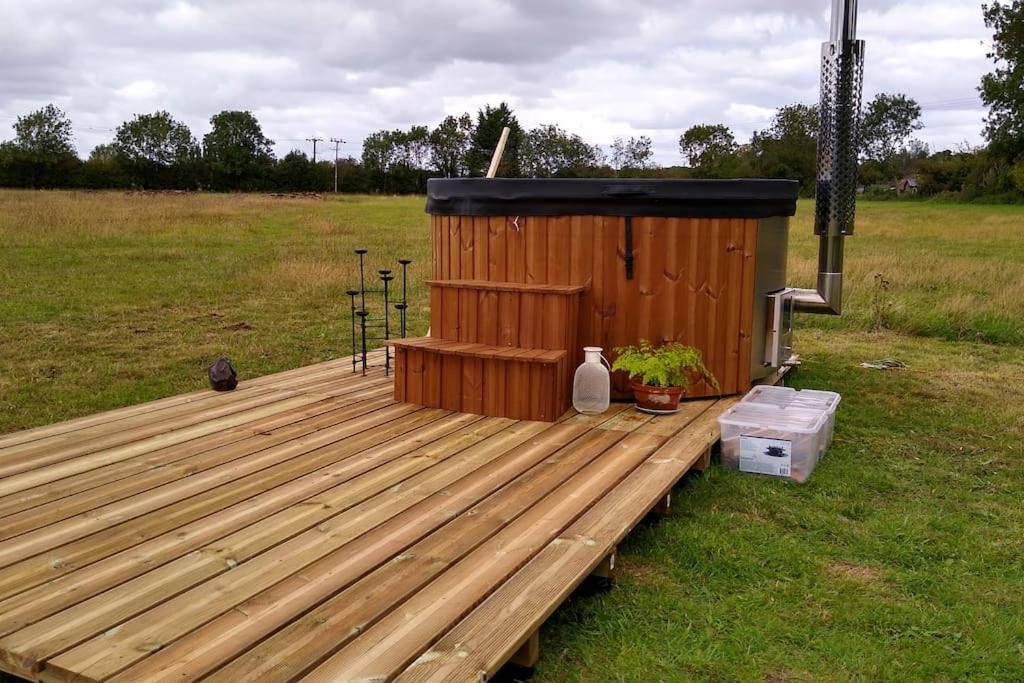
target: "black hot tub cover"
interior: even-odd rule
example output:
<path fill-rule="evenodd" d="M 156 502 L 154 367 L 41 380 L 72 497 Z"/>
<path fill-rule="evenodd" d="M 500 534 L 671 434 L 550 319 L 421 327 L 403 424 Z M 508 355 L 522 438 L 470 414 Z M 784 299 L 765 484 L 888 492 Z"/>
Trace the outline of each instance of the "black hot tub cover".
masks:
<path fill-rule="evenodd" d="M 699 179 L 535 179 L 437 178 L 428 180 L 426 212 L 435 215 L 519 215 L 523 216 L 582 215 L 640 216 L 714 218 L 763 218 L 777 216 L 791 216 L 795 213 L 799 184 L 790 180 L 762 179 L 711 180 Z"/>

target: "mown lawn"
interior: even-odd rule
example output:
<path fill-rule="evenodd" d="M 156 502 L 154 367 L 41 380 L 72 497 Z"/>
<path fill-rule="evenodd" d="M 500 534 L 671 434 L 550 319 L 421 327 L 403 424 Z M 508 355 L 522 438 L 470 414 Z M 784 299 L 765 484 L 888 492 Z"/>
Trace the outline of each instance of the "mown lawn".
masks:
<path fill-rule="evenodd" d="M 676 497 L 674 516 L 636 531 L 621 549 L 622 580 L 614 591 L 573 600 L 544 628 L 538 681 L 815 680 L 1024 680 L 1024 208 L 863 202 L 856 236 L 848 240 L 847 312 L 842 318 L 800 317 L 796 343 L 805 362 L 792 384 L 836 390 L 844 395 L 834 447 L 805 486 L 713 469 L 707 476 L 687 482 Z M 255 196 L 0 191 L 0 433 L 203 387 L 205 365 L 219 354 L 230 355 L 244 376 L 255 376 L 349 353 L 346 289 L 355 282 L 353 248 L 370 248 L 373 270 L 412 257 L 417 284 L 426 277 L 429 248 L 421 198 L 355 197 L 295 200 Z M 793 284 L 810 286 L 816 261 L 810 203 L 802 203 L 791 236 Z M 425 330 L 427 302 L 422 285 L 412 288 L 412 331 Z M 859 362 L 888 356 L 908 362 L 908 370 L 886 372 L 859 368 Z M 876 272 L 889 281 L 888 289 L 876 285 Z"/>

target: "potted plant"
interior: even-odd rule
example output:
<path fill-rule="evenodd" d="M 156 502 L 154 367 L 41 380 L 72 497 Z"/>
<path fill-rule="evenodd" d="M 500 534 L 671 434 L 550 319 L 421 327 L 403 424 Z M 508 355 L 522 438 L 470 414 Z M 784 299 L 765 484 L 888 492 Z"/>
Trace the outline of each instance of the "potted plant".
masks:
<path fill-rule="evenodd" d="M 678 411 L 680 399 L 690 385 L 692 376 L 703 377 L 715 388 L 719 388 L 717 381 L 705 367 L 700 350 L 674 342 L 655 347 L 645 340 L 641 340 L 640 345 L 615 348 L 617 357 L 611 369 L 625 371 L 631 379 L 637 408 L 644 411 L 666 413 Z"/>

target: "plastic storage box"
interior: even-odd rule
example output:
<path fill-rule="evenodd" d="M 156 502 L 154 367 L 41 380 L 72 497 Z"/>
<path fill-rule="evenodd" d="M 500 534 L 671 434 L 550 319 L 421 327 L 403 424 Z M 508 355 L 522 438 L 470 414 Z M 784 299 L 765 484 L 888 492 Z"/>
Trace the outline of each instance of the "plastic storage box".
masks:
<path fill-rule="evenodd" d="M 825 410 L 788 405 L 742 401 L 727 409 L 719 418 L 721 433 L 721 461 L 724 466 L 741 471 L 789 478 L 799 482 L 805 482 L 828 446 L 828 424 L 832 414 Z"/>
<path fill-rule="evenodd" d="M 826 449 L 831 442 L 834 432 L 836 410 L 841 400 L 841 395 L 835 392 L 806 389 L 799 390 L 782 386 L 760 385 L 752 388 L 741 401 L 754 403 L 769 404 L 784 407 L 800 407 L 826 411 L 828 415 L 828 421 L 826 426 L 827 434 L 824 445 Z"/>

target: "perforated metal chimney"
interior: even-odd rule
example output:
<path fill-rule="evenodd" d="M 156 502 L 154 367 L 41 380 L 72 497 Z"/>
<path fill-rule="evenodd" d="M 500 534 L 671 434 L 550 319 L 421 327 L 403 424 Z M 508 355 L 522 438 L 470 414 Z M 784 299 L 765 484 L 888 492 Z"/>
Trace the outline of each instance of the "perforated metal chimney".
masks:
<path fill-rule="evenodd" d="M 799 311 L 837 315 L 841 313 L 844 241 L 845 236 L 853 234 L 857 183 L 857 164 L 863 72 L 864 42 L 856 39 L 857 0 L 833 0 L 831 22 L 830 40 L 822 45 L 815 222 L 814 231 L 819 237 L 819 262 L 816 289 L 792 289 L 794 309 Z"/>

